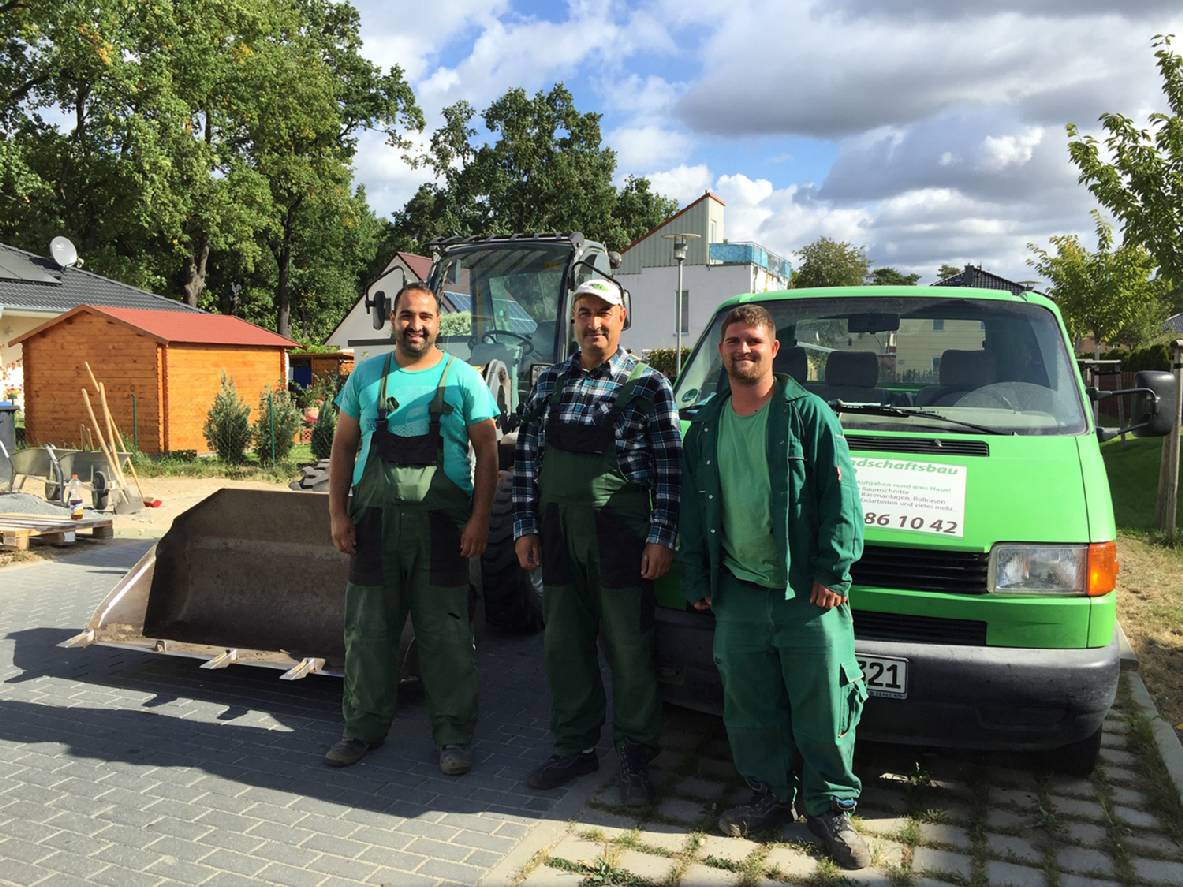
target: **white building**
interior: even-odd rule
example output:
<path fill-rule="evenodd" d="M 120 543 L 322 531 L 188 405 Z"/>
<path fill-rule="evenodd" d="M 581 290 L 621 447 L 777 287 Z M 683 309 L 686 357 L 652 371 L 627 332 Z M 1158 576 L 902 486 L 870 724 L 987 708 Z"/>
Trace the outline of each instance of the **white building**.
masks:
<path fill-rule="evenodd" d="M 333 346 L 342 351 L 353 351 L 357 363 L 378 353 L 389 351 L 390 329 L 387 325 L 380 331 L 373 327 L 372 318 L 366 307 L 367 298 L 372 299 L 377 292 L 382 291 L 391 299 L 405 283 L 426 281 L 429 276 L 432 262 L 428 257 L 406 252 L 396 252 L 381 274 L 366 287 L 362 295 L 326 340 L 324 344 Z M 366 342 L 371 344 L 353 345 L 349 342 Z"/>
<path fill-rule="evenodd" d="M 727 242 L 724 223 L 725 203 L 709 191 L 629 246 L 622 254 L 622 265 L 616 277 L 632 293 L 632 327 L 623 334 L 622 344 L 635 351 L 676 346 L 676 314 L 677 266 L 673 256 L 673 242 L 663 235 L 685 233 L 698 235 L 698 239 L 689 240 L 683 269 L 682 298 L 683 347 L 690 347 L 722 301 L 737 294 L 787 289 L 792 268 L 786 260 L 752 242 Z"/>

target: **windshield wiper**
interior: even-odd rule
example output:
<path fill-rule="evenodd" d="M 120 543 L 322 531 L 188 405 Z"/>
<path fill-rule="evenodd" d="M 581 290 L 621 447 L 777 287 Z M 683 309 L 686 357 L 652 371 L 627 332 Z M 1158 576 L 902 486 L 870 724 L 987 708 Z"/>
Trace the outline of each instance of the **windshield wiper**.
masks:
<path fill-rule="evenodd" d="M 828 401 L 829 406 L 837 413 L 863 414 L 910 418 L 927 418 L 968 428 L 982 433 L 996 435 L 1016 434 L 1016 432 L 989 427 L 946 416 L 937 412 L 918 407 L 905 407 L 875 403 L 850 403 L 840 400 Z"/>

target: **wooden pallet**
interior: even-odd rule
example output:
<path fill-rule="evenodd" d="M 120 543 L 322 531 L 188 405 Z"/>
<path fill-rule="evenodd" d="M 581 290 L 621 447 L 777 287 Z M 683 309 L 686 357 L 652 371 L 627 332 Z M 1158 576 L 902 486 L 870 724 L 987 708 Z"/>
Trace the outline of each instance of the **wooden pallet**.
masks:
<path fill-rule="evenodd" d="M 30 539 L 36 537 L 54 545 L 74 544 L 78 530 L 86 530 L 91 539 L 100 540 L 110 539 L 114 535 L 112 518 L 84 518 L 80 520 L 61 519 L 38 515 L 0 513 L 0 548 L 27 550 L 30 545 Z"/>

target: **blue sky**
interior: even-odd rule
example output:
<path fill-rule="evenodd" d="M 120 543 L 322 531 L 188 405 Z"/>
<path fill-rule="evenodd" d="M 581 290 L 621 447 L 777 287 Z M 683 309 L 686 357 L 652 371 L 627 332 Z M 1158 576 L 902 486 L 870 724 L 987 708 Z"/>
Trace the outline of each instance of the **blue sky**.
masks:
<path fill-rule="evenodd" d="M 1067 158 L 1064 124 L 1072 120 L 1088 130 L 1103 111 L 1121 111 L 1141 119 L 1163 101 L 1150 44 L 1154 33 L 1182 33 L 1183 14 L 1176 0 L 997 0 L 990 4 L 960 0 L 752 0 L 715 5 L 674 2 L 475 0 L 354 0 L 362 15 L 364 50 L 378 65 L 402 65 L 432 126 L 445 105 L 464 98 L 480 109 L 514 85 L 533 91 L 564 81 L 582 110 L 601 112 L 605 139 L 618 153 L 618 176 L 646 174 L 660 191 L 685 203 L 710 188 L 727 203 L 726 232 L 731 240 L 755 240 L 786 256 L 823 234 L 866 246 L 874 265 L 890 265 L 934 279 L 937 265 L 975 262 L 1013 279 L 1030 279 L 1027 244 L 1061 233 L 1081 233 L 1091 247 L 1091 200 Z M 425 177 L 374 136 L 363 137 L 355 170 L 377 212 L 387 214 L 400 207 Z"/>

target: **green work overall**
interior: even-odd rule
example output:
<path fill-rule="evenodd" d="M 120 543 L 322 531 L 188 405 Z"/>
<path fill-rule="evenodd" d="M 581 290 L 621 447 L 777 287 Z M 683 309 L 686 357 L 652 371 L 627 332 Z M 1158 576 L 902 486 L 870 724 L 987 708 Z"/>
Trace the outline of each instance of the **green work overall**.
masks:
<path fill-rule="evenodd" d="M 442 416 L 453 409 L 443 399 L 452 356 L 448 356 L 429 410 L 428 434 L 403 438 L 388 431 L 387 416 L 398 405 L 385 395 L 392 359 L 387 357 L 378 403 L 378 418 L 361 478 L 352 493 L 351 516 L 356 526 L 356 550 L 352 558 L 346 596 L 345 630 L 344 737 L 377 744 L 386 736 L 393 717 L 399 677 L 400 638 L 409 612 L 414 628 L 418 662 L 437 747 L 470 743 L 477 715 L 477 674 L 469 614 L 467 561 L 459 555 L 461 529 L 470 515 L 471 498 L 448 478 L 443 467 Z"/>
<path fill-rule="evenodd" d="M 848 602 L 825 611 L 803 594 L 786 600 L 784 589 L 767 588 L 738 579 L 723 567 L 712 607 L 715 614 L 714 659 L 724 684 L 724 719 L 737 771 L 750 781 L 763 783 L 782 801 L 791 802 L 801 790 L 807 814 L 816 816 L 831 809 L 834 801 L 857 801 L 862 785 L 852 769 L 857 724 L 867 695 L 855 657 L 851 614 Z M 803 763 L 800 786 L 793 766 L 798 755 Z"/>
<path fill-rule="evenodd" d="M 654 595 L 652 582 L 641 578 L 639 570 L 650 518 L 650 490 L 625 479 L 617 464 L 615 419 L 633 398 L 637 381 L 645 366 L 639 363 L 619 392 L 611 408 L 593 426 L 560 422 L 561 379 L 549 401 L 549 415 L 539 489 L 545 629 L 545 661 L 553 702 L 551 727 L 556 755 L 567 756 L 596 746 L 605 717 L 606 699 L 600 671 L 596 640 L 599 636 L 612 674 L 614 703 L 614 744 L 635 743 L 656 750 L 659 741 L 661 708 L 654 663 Z"/>

